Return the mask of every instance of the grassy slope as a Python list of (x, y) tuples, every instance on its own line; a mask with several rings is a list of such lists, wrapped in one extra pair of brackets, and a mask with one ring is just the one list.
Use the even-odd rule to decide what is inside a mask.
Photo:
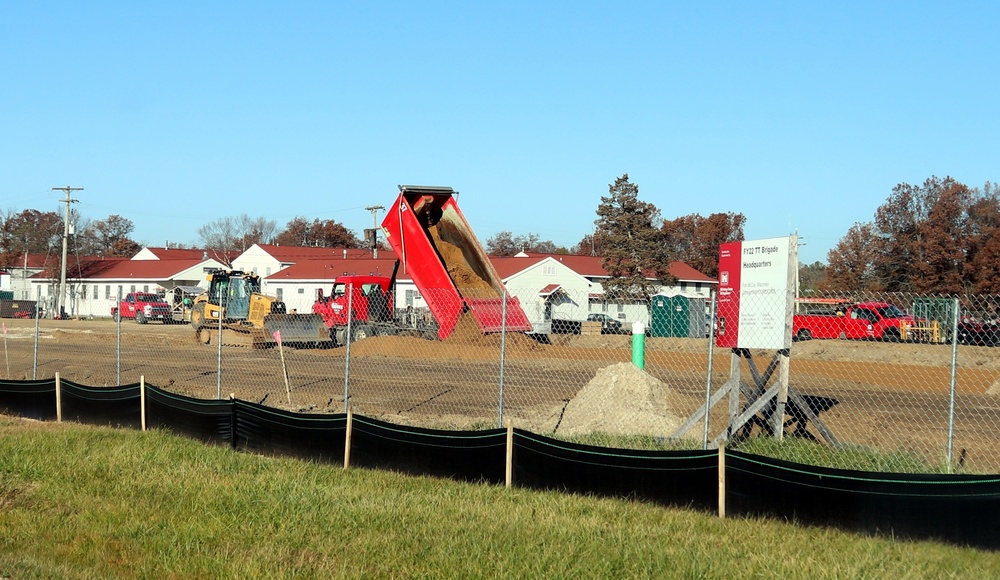
[(773, 521), (738, 519), (720, 520), (707, 514), (640, 503), (443, 481), (242, 454), (166, 434), (33, 422), (0, 416), (0, 577), (386, 577), (713, 577), (754, 576), (907, 578), (1000, 576), (1000, 555), (931, 543), (908, 543), (861, 537), (833, 530), (799, 527)]

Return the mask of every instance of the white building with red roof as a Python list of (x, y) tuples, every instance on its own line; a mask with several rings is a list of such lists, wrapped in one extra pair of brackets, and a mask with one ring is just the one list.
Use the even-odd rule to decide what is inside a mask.
[[(82, 258), (67, 267), (67, 300), (64, 308), (68, 317), (108, 317), (119, 296), (137, 291), (158, 293), (165, 296), (169, 303), (175, 288), (197, 286), (205, 281), (205, 268), (224, 267), (220, 262), (210, 259), (147, 259), (101, 258)], [(57, 280), (42, 272), (29, 279), (33, 287), (32, 296), (40, 293), (43, 310), (51, 314), (59, 289)]]

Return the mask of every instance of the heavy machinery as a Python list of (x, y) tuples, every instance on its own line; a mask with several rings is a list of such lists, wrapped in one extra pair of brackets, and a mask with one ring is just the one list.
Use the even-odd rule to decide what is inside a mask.
[(323, 347), (331, 342), (321, 317), (315, 314), (287, 314), (284, 302), (260, 292), (260, 280), (257, 275), (239, 270), (217, 269), (207, 269), (208, 290), (194, 299), (190, 319), (197, 340), (205, 345), (217, 340), (221, 330), (222, 344), (229, 346), (247, 346), (255, 348), (265, 348), (276, 344), (279, 332), (282, 343), (300, 347)]
[[(375, 335), (404, 335), (443, 340), (450, 336), (464, 313), (469, 312), (483, 333), (512, 332), (530, 332), (534, 329), (515, 297), (510, 296), (456, 203), (455, 191), (448, 187), (399, 186), (400, 194), (382, 222), (382, 228), (390, 245), (399, 258), (390, 277), (374, 275), (345, 275), (335, 278), (330, 296), (320, 295), (311, 310), (323, 318), (332, 340), (337, 345)], [(415, 313), (395, 311), (395, 281), (401, 265), (417, 287), (432, 316), (423, 317)]]
[(438, 337), (443, 340), (453, 332), (461, 316), (466, 312), (470, 313), (483, 333), (510, 332), (533, 332), (533, 327), (516, 298), (510, 295), (457, 204), (457, 193), (451, 187), (436, 187), (401, 185), (396, 202), (390, 206), (381, 225), (387, 241), (401, 261), (405, 273), (411, 278), (426, 301), (438, 325)]

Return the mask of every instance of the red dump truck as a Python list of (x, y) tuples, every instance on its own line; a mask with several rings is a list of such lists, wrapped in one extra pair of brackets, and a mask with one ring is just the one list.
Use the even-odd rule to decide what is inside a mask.
[[(399, 186), (400, 193), (381, 224), (386, 239), (399, 258), (391, 276), (340, 276), (335, 281), (330, 296), (321, 296), (313, 306), (313, 312), (322, 315), (336, 344), (342, 344), (347, 340), (348, 302), (352, 311), (351, 332), (354, 340), (373, 334), (408, 334), (443, 340), (452, 334), (462, 314), (469, 313), (483, 333), (512, 332), (532, 332), (533, 327), (516, 298), (510, 296), (459, 208), (452, 187)], [(431, 320), (402, 316), (394, 311), (395, 278), (400, 268), (413, 281), (432, 314)]]
[(870, 339), (894, 342), (899, 341), (904, 334), (901, 325), (914, 326), (914, 318), (891, 303), (883, 302), (842, 302), (826, 304), (824, 311), (803, 314), (794, 314), (793, 319), (793, 337), (797, 340), (846, 338), (847, 339)]
[(369, 275), (343, 275), (335, 278), (330, 295), (325, 295), (321, 289), (318, 299), (312, 306), (312, 312), (321, 316), (335, 345), (347, 344), (349, 330), (351, 341), (361, 340), (369, 336), (390, 335), (407, 335), (433, 339), (438, 338), (438, 328), (435, 322), (422, 317), (404, 314), (398, 316), (394, 308), (395, 280), (399, 265), (397, 260), (391, 276)]

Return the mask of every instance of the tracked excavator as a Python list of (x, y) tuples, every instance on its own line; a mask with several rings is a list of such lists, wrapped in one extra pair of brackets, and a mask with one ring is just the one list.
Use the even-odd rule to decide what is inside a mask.
[(283, 344), (301, 348), (320, 348), (331, 345), (331, 339), (321, 316), (314, 314), (287, 314), (284, 302), (261, 293), (259, 276), (238, 270), (218, 269), (206, 269), (208, 290), (195, 298), (191, 309), (190, 320), (197, 341), (206, 345), (221, 338), (223, 346), (236, 346), (256, 348), (266, 348), (276, 345), (279, 335)]

